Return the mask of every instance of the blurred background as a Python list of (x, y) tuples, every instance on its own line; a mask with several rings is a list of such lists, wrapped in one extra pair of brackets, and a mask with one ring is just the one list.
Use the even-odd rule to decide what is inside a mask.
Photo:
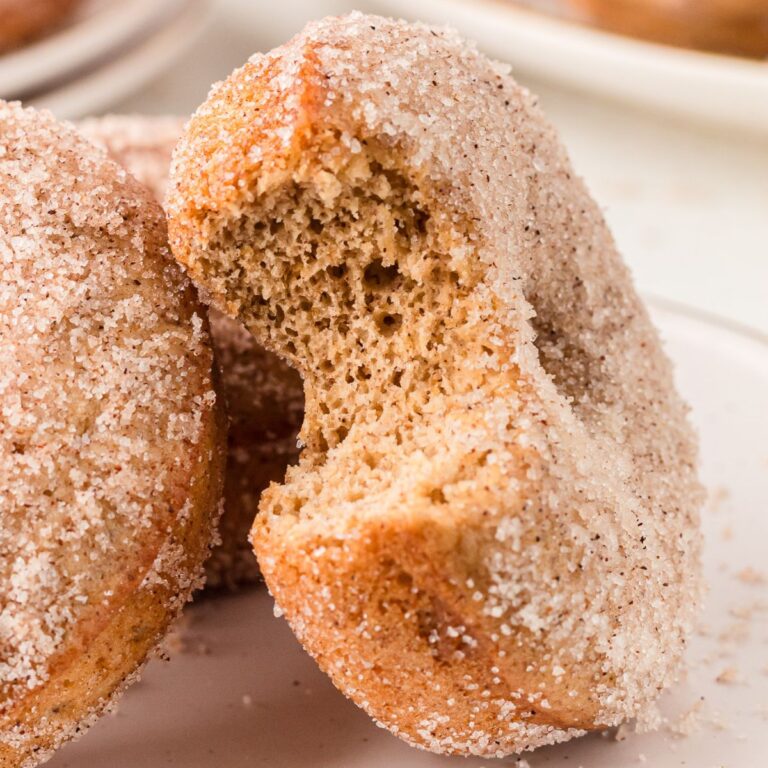
[(543, 107), (560, 131), (576, 166), (603, 208), (643, 293), (680, 303), (768, 333), (768, 0), (373, 0), (280, 0), (279, 4), (262, 0), (0, 0), (0, 97), (47, 107), (63, 119), (111, 112), (188, 115), (205, 97), (210, 86), (256, 51), (267, 50), (289, 39), (310, 19), (357, 9), (453, 26), (492, 56), (510, 62), (517, 78), (540, 95)]

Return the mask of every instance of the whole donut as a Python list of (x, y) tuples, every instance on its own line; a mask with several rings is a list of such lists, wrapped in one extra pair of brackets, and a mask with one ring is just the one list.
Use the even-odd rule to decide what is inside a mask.
[(0, 695), (0, 767), (34, 766), (64, 741), (81, 733), (134, 677), (202, 578), (202, 566), (214, 534), (223, 476), (224, 418), (213, 384), (213, 357), (205, 312), (190, 282), (169, 255), (163, 212), (143, 187), (71, 128), (58, 124), (49, 114), (0, 102)]
[(338, 687), (384, 726), (410, 743), (438, 752), (499, 756), (559, 741), (649, 712), (660, 691), (674, 681), (699, 595), (699, 501), (695, 441), (666, 356), (600, 214), (532, 96), (507, 73), (449, 31), (353, 13), (312, 24), (285, 46), (253, 58), (212, 91), (190, 122), (173, 158), (168, 208), (172, 250), (214, 302), (302, 373), (306, 399), (301, 461), (263, 495), (252, 538), (266, 582), (297, 636)]
[[(281, 481), (288, 465), (297, 461), (296, 437), (303, 415), (303, 395), (300, 377), (277, 356), (263, 349), (241, 324), (213, 309), (210, 314), (212, 339), (221, 374), (222, 392), (227, 402), (229, 419), (227, 466), (224, 495), (224, 508), (219, 524), (220, 543), (214, 548), (206, 564), (206, 586), (234, 588), (258, 581), (261, 575), (248, 536), (257, 511), (261, 492), (273, 481)], [(182, 131), (184, 120), (169, 116), (109, 115), (80, 121), (77, 127), (86, 137), (106, 148), (111, 157), (152, 190), (157, 200), (164, 200), (172, 151)]]

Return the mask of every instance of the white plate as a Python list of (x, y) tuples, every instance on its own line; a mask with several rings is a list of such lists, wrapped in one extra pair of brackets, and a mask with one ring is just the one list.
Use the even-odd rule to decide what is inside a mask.
[(7, 54), (0, 56), (0, 99), (18, 98), (64, 80), (74, 74), (99, 63), (125, 46), (150, 33), (180, 9), (184, 0), (88, 0), (67, 25), (39, 41)]
[(73, 119), (89, 114), (96, 113), (126, 97), (138, 89), (178, 58), (180, 54), (198, 40), (209, 21), (211, 8), (210, 0), (183, 0), (178, 12), (158, 30), (142, 40), (140, 44), (125, 51), (114, 60), (83, 76), (25, 102), (26, 105), (49, 109), (60, 119)]
[[(624, 768), (646, 765), (650, 768), (760, 768), (768, 755), (768, 669), (767, 585), (749, 583), (747, 566), (765, 570), (768, 514), (768, 342), (655, 303), (653, 313), (677, 365), (679, 385), (691, 403), (702, 440), (703, 476), (716, 500), (703, 513), (706, 538), (705, 568), (710, 588), (704, 619), (705, 632), (694, 637), (690, 655), (693, 666), (686, 681), (665, 697), (663, 708), (673, 723), (652, 734), (629, 733), (624, 741), (598, 734), (524, 756), (532, 768)], [(291, 635), (284, 621), (272, 616), (272, 602), (264, 590), (258, 589), (235, 596), (202, 600), (188, 611), (182, 635), (186, 652), (172, 652), (171, 662), (152, 661), (141, 682), (126, 694), (115, 716), (104, 718), (84, 739), (63, 749), (50, 768), (258, 768), (448, 768), (478, 768), (496, 761), (438, 757), (411, 749), (375, 725), (331, 686)], [(684, 739), (669, 728), (681, 720), (695, 731)], [(725, 685), (714, 679), (732, 666), (735, 682)]]
[(368, 5), (384, 13), (454, 26), (464, 35), (476, 40), (487, 53), (511, 63), (521, 72), (619, 100), (699, 119), (703, 119), (768, 135), (768, 63), (653, 44), (599, 31), (518, 8), (506, 0), (371, 0)]

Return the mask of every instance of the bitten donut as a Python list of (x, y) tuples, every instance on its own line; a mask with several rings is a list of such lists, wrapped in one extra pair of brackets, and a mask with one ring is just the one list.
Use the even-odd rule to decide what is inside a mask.
[(223, 476), (225, 422), (213, 382), (213, 357), (205, 312), (193, 288), (169, 254), (163, 212), (139, 184), (71, 128), (56, 123), (51, 115), (0, 102), (0, 609), (0, 767), (34, 766), (64, 741), (81, 733), (133, 678), (202, 578), (202, 566), (214, 534)]
[[(260, 576), (257, 562), (247, 536), (257, 513), (261, 491), (272, 481), (282, 481), (288, 465), (297, 462), (298, 452), (296, 437), (303, 416), (303, 392), (299, 375), (277, 356), (264, 350), (240, 323), (212, 309), (210, 317), (214, 347), (221, 371), (222, 391), (227, 401), (230, 421), (224, 509), (219, 525), (221, 543), (215, 547), (206, 565), (206, 586), (232, 588), (257, 581)], [(110, 156), (151, 189), (158, 200), (162, 201), (165, 195), (172, 151), (182, 131), (183, 119), (175, 117), (159, 117), (111, 115), (82, 121), (77, 126), (85, 136), (106, 148)]]
[(526, 89), (451, 32), (358, 14), (313, 23), (283, 48), (253, 58), (214, 90), (192, 119), (174, 155), (168, 209), (173, 252), (216, 303), (302, 373), (306, 398), (301, 461), (263, 495), (252, 538), (267, 584), (296, 634), (337, 686), (383, 725), (410, 743), (438, 752), (499, 756), (566, 739), (649, 712), (660, 691), (674, 680), (699, 594), (699, 500), (695, 442), (663, 351), (598, 209), (573, 171), (558, 138)]
[(44, 34), (67, 18), (81, 2), (81, 0), (0, 0), (0, 52), (16, 47)]
[(587, 20), (606, 30), (661, 43), (716, 52), (760, 58), (768, 57), (768, 4), (763, 0), (566, 0), (570, 5)]

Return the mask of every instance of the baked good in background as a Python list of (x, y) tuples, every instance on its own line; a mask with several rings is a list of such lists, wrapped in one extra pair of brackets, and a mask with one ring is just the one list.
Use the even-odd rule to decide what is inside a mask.
[[(271, 481), (282, 481), (287, 467), (299, 457), (296, 439), (303, 415), (303, 394), (300, 376), (277, 356), (264, 350), (238, 322), (213, 309), (210, 314), (212, 336), (221, 373), (222, 391), (227, 402), (230, 421), (224, 509), (219, 525), (220, 541), (206, 564), (207, 586), (233, 588), (260, 580), (259, 568), (248, 535), (256, 515), (261, 492)], [(172, 151), (182, 131), (184, 119), (172, 116), (110, 115), (80, 121), (77, 126), (82, 133), (105, 148), (113, 158), (150, 189), (159, 201), (164, 199)]]
[(134, 115), (109, 114), (98, 117), (89, 117), (76, 121), (75, 125), (82, 134), (106, 150), (110, 157), (117, 162), (150, 190), (157, 201), (162, 204), (165, 194), (173, 149), (183, 129), (185, 118), (171, 115)]
[(15, 48), (39, 38), (50, 31), (69, 17), (83, 0), (0, 0), (0, 53)]
[(341, 690), (397, 736), (433, 752), (500, 756), (564, 740), (637, 717), (652, 719), (657, 695), (675, 680), (700, 595), (699, 485), (696, 474), (696, 443), (661, 344), (599, 211), (530, 93), (459, 37), (444, 30), (356, 14), (311, 24), (287, 45), (252, 59), (216, 87), (191, 119), (175, 152), (167, 207), (173, 252), (209, 298), (303, 374), (306, 398), (300, 463), (288, 469), (285, 484), (264, 491), (252, 536), (266, 582), (297, 636)]
[(70, 127), (56, 122), (50, 114), (0, 102), (0, 488), (0, 767), (35, 766), (61, 743), (82, 733), (133, 679), (200, 582), (218, 517), (223, 480), (225, 416), (214, 386), (215, 372), (206, 312), (189, 280), (169, 255), (164, 213), (145, 188)]
[(575, 10), (581, 18), (605, 30), (660, 43), (694, 49), (758, 58), (768, 57), (768, 4), (763, 0), (565, 0), (566, 4)]

